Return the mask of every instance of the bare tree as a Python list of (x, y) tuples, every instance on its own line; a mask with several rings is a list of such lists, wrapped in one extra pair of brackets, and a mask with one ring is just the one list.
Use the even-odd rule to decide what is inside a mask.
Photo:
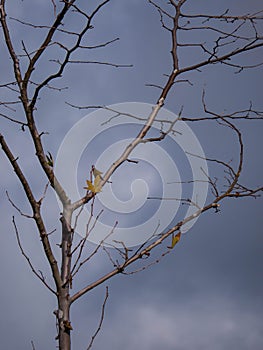
[[(199, 13), (192, 13), (190, 0), (149, 1), (149, 11), (153, 10), (158, 12), (161, 27), (170, 38), (171, 62), (162, 85), (151, 82), (150, 86), (159, 91), (151, 112), (146, 118), (139, 115), (128, 115), (134, 120), (143, 119), (143, 124), (139, 132), (103, 174), (94, 167), (90, 166), (85, 193), (78, 199), (73, 201), (54, 170), (54, 160), (43, 140), (46, 132), (38, 130), (37, 121), (41, 114), (45, 118), (46, 90), (63, 95), (64, 87), (54, 85), (65, 76), (67, 69), (75, 69), (76, 65), (101, 65), (120, 68), (129, 68), (130, 64), (117, 63), (106, 60), (83, 58), (82, 52), (86, 53), (101, 48), (106, 48), (120, 39), (114, 38), (97, 44), (89, 43), (89, 34), (95, 30), (93, 23), (99, 15), (103, 15), (104, 7), (110, 6), (111, 0), (97, 1), (93, 8), (82, 1), (71, 0), (55, 1), (45, 4), (52, 9), (48, 23), (44, 25), (21, 18), (8, 18), (8, 1), (2, 0), (0, 4), (2, 39), (9, 56), (8, 69), (12, 68), (12, 76), (10, 80), (1, 82), (1, 88), (5, 93), (5, 100), (0, 101), (2, 122), (13, 123), (13, 127), (19, 126), (23, 132), (28, 132), (33, 144), (35, 155), (48, 183), (41, 194), (42, 184), (36, 189), (29, 181), (19, 156), (24, 151), (13, 152), (12, 141), (4, 131), (0, 135), (1, 146), (23, 189), (31, 209), (31, 214), (26, 214), (7, 193), (8, 199), (21, 215), (33, 220), (40, 238), (44, 253), (52, 275), (52, 283), (48, 282), (43, 274), (37, 270), (21, 244), (19, 230), (13, 216), (13, 223), (19, 247), (33, 272), (57, 299), (56, 321), (57, 325), (59, 349), (67, 350), (71, 348), (70, 336), (72, 331), (70, 312), (71, 305), (87, 293), (117, 274), (130, 274), (144, 269), (157, 262), (174, 248), (180, 238), (185, 226), (206, 211), (214, 212), (220, 210), (220, 203), (227, 198), (258, 197), (263, 187), (251, 188), (240, 181), (244, 165), (244, 144), (240, 127), (240, 122), (252, 123), (262, 119), (262, 113), (256, 109), (252, 103), (245, 109), (225, 113), (213, 111), (207, 104), (205, 89), (202, 95), (203, 112), (191, 117), (184, 117), (181, 104), (177, 102), (178, 118), (171, 121), (159, 116), (169, 96), (176, 96), (177, 89), (184, 84), (192, 84), (191, 74), (204, 71), (208, 67), (219, 64), (237, 74), (262, 66), (261, 61), (245, 63), (244, 57), (251, 59), (249, 54), (263, 47), (262, 33), (260, 31), (263, 11), (247, 14), (231, 14), (227, 9), (224, 13), (214, 14), (207, 14), (201, 8)], [(108, 237), (113, 237), (118, 222), (106, 233), (94, 250), (87, 254), (85, 248), (89, 241), (89, 236), (103, 213), (94, 214), (93, 206), (99, 193), (109, 186), (113, 175), (125, 162), (138, 163), (132, 156), (134, 150), (141, 144), (159, 143), (170, 135), (178, 132), (177, 126), (179, 121), (191, 123), (208, 123), (213, 122), (235, 134), (238, 146), (235, 165), (224, 159), (209, 157), (202, 160), (222, 168), (216, 176), (210, 175), (203, 169), (204, 178), (211, 191), (208, 202), (201, 206), (197, 198), (164, 198), (160, 196), (157, 200), (176, 200), (191, 208), (190, 214), (180, 219), (168, 229), (160, 232), (157, 227), (144, 242), (135, 247), (129, 247), (123, 239), (110, 248), (106, 243)], [(71, 289), (76, 276), (84, 265), (92, 264), (92, 259), (99, 251), (103, 251), (110, 264), (109, 270), (73, 294)], [(56, 194), (61, 204), (61, 241), (58, 246), (52, 241), (52, 232), (48, 231), (49, 222), (43, 216), (44, 207), (49, 205), (45, 195), (51, 188)], [(96, 106), (80, 106), (72, 100), (67, 102), (70, 108), (87, 109), (96, 107), (109, 113), (110, 119), (125, 115), (125, 110), (116, 110), (102, 105)], [(85, 206), (90, 206), (90, 217), (87, 221), (87, 229), (80, 238), (76, 235), (79, 216)], [(37, 38), (32, 44), (29, 38), (20, 38), (18, 33), (14, 40), (13, 25), (25, 27)], [(172, 241), (163, 247), (161, 257), (151, 260), (151, 252), (167, 239)], [(89, 349), (102, 325), (105, 305), (108, 295), (107, 289), (98, 328), (91, 341)], [(150, 132), (159, 125), (159, 135), (154, 135)], [(190, 57), (184, 62), (184, 51)], [(129, 267), (136, 262), (139, 262), (133, 270)], [(182, 182), (191, 182), (182, 178)], [(196, 158), (201, 156), (192, 154)], [(194, 179), (195, 183), (201, 179)]]

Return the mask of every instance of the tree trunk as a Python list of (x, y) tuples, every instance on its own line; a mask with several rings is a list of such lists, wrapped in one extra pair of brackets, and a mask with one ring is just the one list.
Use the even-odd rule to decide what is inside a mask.
[(70, 321), (70, 297), (69, 290), (70, 282), (71, 260), (72, 231), (70, 223), (71, 221), (71, 216), (72, 212), (70, 210), (64, 209), (64, 213), (60, 220), (62, 224), (62, 235), (61, 250), (62, 254), (61, 271), (61, 276), (62, 284), (58, 291), (58, 312), (57, 316), (58, 328), (59, 350), (70, 350), (71, 346), (71, 341), (70, 334), (72, 327)]
[(70, 350), (71, 348), (71, 340), (70, 335), (71, 337), (70, 331), (71, 333), (72, 327), (70, 321), (70, 309), (68, 287), (64, 288), (62, 288), (60, 294), (58, 298), (58, 306), (59, 306), (57, 318), (58, 322), (58, 334), (59, 346), (59, 350)]

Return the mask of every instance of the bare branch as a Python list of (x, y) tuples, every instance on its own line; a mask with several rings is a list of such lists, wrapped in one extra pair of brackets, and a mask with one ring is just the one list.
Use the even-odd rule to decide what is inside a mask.
[(79, 48), (86, 49), (93, 49), (102, 48), (107, 46), (120, 40), (121, 39), (117, 37), (117, 38), (107, 41), (104, 43), (90, 46), (84, 45), (79, 45)]
[[(78, 60), (68, 60), (68, 63), (83, 64), (94, 64), (110, 66), (117, 68), (130, 68), (134, 66), (130, 64), (119, 64), (107, 62), (98, 61), (94, 61), (86, 60), (88, 61)], [(59, 62), (57, 61), (57, 63), (61, 63)]]
[[(76, 42), (71, 48), (66, 50), (66, 54), (63, 60), (60, 64), (59, 70), (55, 73), (48, 76), (43, 82), (39, 84), (35, 91), (31, 104), (31, 110), (35, 104), (40, 91), (44, 87), (52, 80), (56, 79), (61, 77), (63, 73), (65, 68), (69, 62), (72, 55), (79, 47), (81, 45), (82, 39), (88, 30), (92, 27), (91, 23), (93, 19), (100, 9), (111, 0), (106, 0), (101, 2), (89, 16), (85, 15), (87, 19), (86, 24), (82, 30), (77, 36)], [(70, 1), (65, 3), (64, 7), (60, 13), (57, 17), (52, 27), (51, 27), (47, 36), (40, 48), (32, 59), (31, 64), (28, 68), (25, 78), (28, 81), (31, 75), (34, 65), (45, 49), (50, 42), (55, 32), (57, 27), (60, 25), (62, 20), (69, 9), (72, 5), (78, 12), (83, 13), (81, 10), (74, 5), (75, 0)]]
[(21, 89), (22, 85), (22, 77), (18, 58), (17, 57), (16, 53), (12, 44), (12, 42), (9, 31), (6, 21), (6, 17), (5, 4), (5, 0), (1, 0), (0, 7), (0, 18), (4, 35), (6, 44), (11, 57), (13, 62), (13, 66), (15, 77), (20, 89)]
[[(64, 2), (64, 5), (61, 11), (57, 16), (53, 24), (50, 28), (43, 42), (39, 48), (31, 59), (23, 80), (23, 90), (27, 90), (27, 85), (34, 69), (34, 67), (36, 63), (43, 53), (48, 45), (49, 45), (55, 33), (57, 28), (60, 26), (63, 19), (70, 8), (75, 1), (76, 0), (70, 0), (72, 1), (68, 1)], [(35, 103), (37, 97), (36, 93), (31, 103), (31, 109), (32, 109)]]
[(22, 254), (25, 258), (26, 259), (29, 266), (30, 266), (31, 270), (41, 281), (52, 293), (56, 295), (56, 291), (55, 291), (49, 286), (45, 280), (45, 279), (41, 273), (38, 273), (31, 262), (30, 258), (28, 256), (23, 249), (23, 247), (22, 247), (18, 231), (15, 220), (14, 215), (12, 219), (12, 220), (15, 231), (18, 244), (19, 247)]
[(35, 346), (33, 341), (31, 339), (32, 350), (36, 350)]
[(21, 128), (24, 132), (25, 126), (27, 126), (27, 124), (13, 118), (6, 115), (2, 113), (0, 113), (0, 115), (1, 117), (10, 121), (17, 124), (21, 125)]
[(107, 300), (109, 296), (108, 290), (108, 286), (106, 286), (106, 292), (103, 304), (102, 306), (101, 315), (98, 327), (91, 339), (91, 340), (88, 346), (87, 350), (90, 350), (94, 342), (94, 341), (98, 334), (101, 329), (103, 323), (105, 312), (105, 308)]
[(57, 287), (58, 289), (61, 285), (61, 281), (56, 259), (55, 258), (47, 235), (45, 226), (40, 213), (40, 204), (35, 199), (28, 182), (25, 177), (21, 169), (18, 164), (17, 159), (13, 155), (7, 144), (4, 139), (3, 135), (0, 134), (0, 143), (4, 152), (5, 153), (17, 176), (24, 189), (26, 195), (33, 211), (33, 216), (37, 226), (41, 239), (44, 248), (45, 254), (47, 258), (52, 271), (53, 277)]
[(19, 212), (21, 216), (23, 216), (27, 218), (31, 218), (32, 219), (33, 217), (34, 216), (23, 213), (17, 205), (15, 205), (15, 204), (11, 199), (7, 191), (6, 190), (6, 194), (8, 198), (8, 200), (15, 209)]

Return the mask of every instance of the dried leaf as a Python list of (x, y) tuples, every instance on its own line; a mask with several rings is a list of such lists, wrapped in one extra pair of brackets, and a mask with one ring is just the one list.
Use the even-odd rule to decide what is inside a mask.
[(95, 178), (94, 183), (94, 185), (91, 181), (87, 180), (86, 179), (87, 187), (83, 187), (86, 189), (96, 194), (96, 193), (101, 192), (101, 186), (100, 181), (101, 183), (100, 176), (101, 175), (97, 175)]
[(181, 230), (177, 235), (173, 236), (175, 235), (172, 236), (172, 241), (171, 246), (170, 246), (167, 248), (173, 249), (175, 245), (179, 242), (181, 235)]

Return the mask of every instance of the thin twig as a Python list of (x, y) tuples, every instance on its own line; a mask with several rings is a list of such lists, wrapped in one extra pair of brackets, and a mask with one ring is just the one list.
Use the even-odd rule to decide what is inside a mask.
[(31, 340), (31, 342), (32, 350), (36, 350), (33, 340)]
[(28, 263), (32, 271), (41, 281), (53, 294), (57, 295), (56, 291), (51, 288), (45, 280), (45, 279), (42, 273), (38, 273), (31, 262), (30, 258), (28, 256), (25, 252), (22, 246), (19, 235), (17, 226), (15, 221), (15, 217), (13, 215), (12, 220), (15, 231), (18, 244), (18, 245), (23, 256), (24, 256)]
[(108, 290), (108, 286), (106, 286), (106, 291), (104, 301), (102, 306), (101, 315), (100, 319), (99, 324), (93, 336), (92, 337), (87, 349), (88, 350), (90, 350), (96, 337), (101, 329), (103, 322), (105, 314), (105, 308), (107, 300), (109, 296)]

